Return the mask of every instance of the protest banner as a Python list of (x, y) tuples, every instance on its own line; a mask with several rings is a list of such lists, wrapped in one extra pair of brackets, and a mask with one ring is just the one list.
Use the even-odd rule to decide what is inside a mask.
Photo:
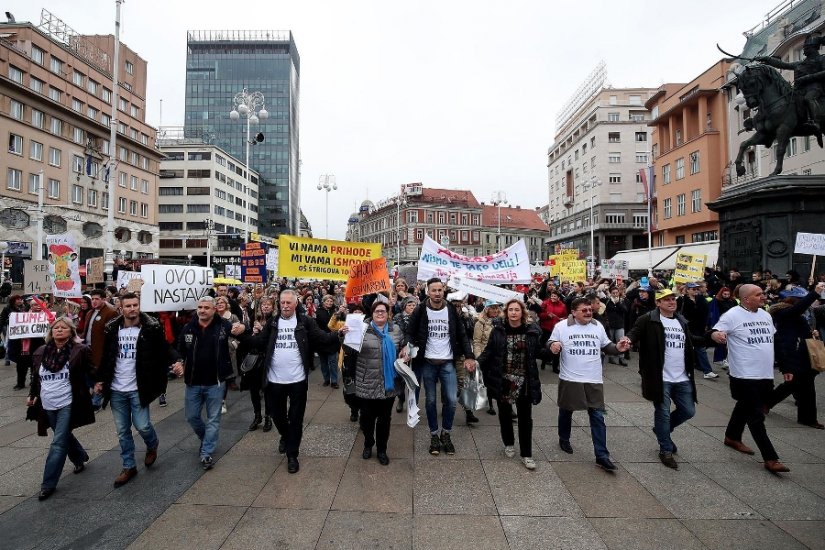
[(277, 241), (276, 238), (268, 237), (255, 232), (250, 232), (250, 241), (259, 242), (264, 243), (270, 245), (275, 245)]
[(279, 251), (284, 251), (284, 255), (279, 253), (278, 273), (280, 277), (307, 279), (322, 279), (344, 281), (348, 280), (350, 266), (381, 257), (381, 245), (377, 243), (366, 243), (307, 238), (280, 234), (278, 244)]
[(46, 237), (50, 275), (52, 279), (52, 293), (57, 297), (80, 297), (82, 294), (78, 259), (79, 255), (79, 250), (70, 234), (52, 235)]
[(86, 283), (89, 284), (104, 283), (104, 257), (95, 257), (87, 260), (86, 263)]
[(558, 275), (561, 281), (582, 282), (586, 280), (586, 271), (587, 269), (585, 260), (571, 259), (563, 260), (557, 260), (556, 263), (558, 270)]
[(226, 264), (224, 267), (224, 276), (227, 278), (231, 278), (240, 279), (241, 275), (241, 265)]
[(50, 318), (53, 318), (55, 314), (51, 312), (42, 311), (40, 312), (11, 312), (9, 317), (8, 334), (8, 340), (17, 339), (43, 337), (46, 335), (50, 324)]
[(269, 244), (258, 242), (250, 242), (242, 245), (240, 250), (241, 264), (241, 280), (245, 283), (267, 283), (266, 262), (266, 257)]
[(383, 292), (389, 293), (391, 289), (389, 274), (385, 257), (380, 257), (375, 259), (350, 266), (349, 275), (346, 286), (345, 298), (350, 298), (374, 293)]
[(673, 279), (674, 283), (681, 284), (702, 280), (704, 277), (704, 268), (706, 264), (706, 255), (697, 255), (685, 253), (677, 253), (676, 261)]
[(483, 282), (454, 275), (448, 279), (447, 286), (461, 292), (491, 300), (504, 304), (513, 298), (523, 302), (523, 294)]
[(805, 233), (800, 232), (797, 233), (794, 253), (817, 255), (821, 255), (825, 256), (825, 234)]
[(131, 279), (141, 278), (141, 272), (135, 271), (128, 271), (118, 270), (118, 273), (116, 282), (116, 286), (118, 290), (123, 289), (128, 287), (128, 284)]
[(141, 291), (143, 286), (144, 282), (141, 278), (134, 278), (129, 280), (126, 288), (128, 293), (129, 292), (137, 293)]
[(270, 248), (267, 254), (266, 259), (266, 267), (268, 271), (274, 271), (274, 277), (278, 277), (279, 250), (276, 248)]
[(487, 256), (471, 257), (460, 255), (440, 245), (428, 236), (425, 236), (419, 261), (417, 279), (425, 281), (436, 276), (445, 281), (452, 275), (486, 282), (507, 284), (531, 282), (530, 264), (525, 243), (521, 240), (504, 250)]
[(417, 280), (417, 274), (418, 270), (417, 266), (413, 265), (404, 265), (397, 267), (397, 272), (398, 274), (396, 278), (403, 278), (407, 283), (410, 288), (414, 287)]
[(623, 278), (628, 278), (629, 265), (627, 260), (601, 260), (601, 277), (606, 278), (615, 279), (620, 277)]
[(213, 284), (213, 271), (208, 268), (197, 266), (187, 266), (146, 264), (141, 266), (140, 278), (144, 281), (140, 297), (141, 311), (148, 312), (195, 310), (199, 299), (207, 295)]
[(25, 294), (37, 294), (50, 293), (52, 289), (51, 277), (48, 260), (24, 260), (24, 281), (23, 286)]

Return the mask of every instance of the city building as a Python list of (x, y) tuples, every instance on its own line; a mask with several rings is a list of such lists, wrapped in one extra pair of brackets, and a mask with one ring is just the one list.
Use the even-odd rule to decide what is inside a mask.
[[(184, 138), (181, 131), (176, 138), (170, 129), (161, 129), (157, 145), (165, 157), (160, 164), (158, 192), (159, 255), (170, 263), (191, 263), (206, 266), (208, 261), (221, 272), (225, 264), (240, 265), (239, 252), (245, 227), (242, 213), (244, 200), (249, 211), (249, 223), (253, 228), (256, 222), (258, 175), (253, 170), (248, 176), (241, 162), (216, 146), (204, 144), (201, 140)], [(247, 189), (247, 199), (242, 197)]]
[[(80, 247), (79, 261), (104, 255), (107, 228), (108, 185), (114, 188), (114, 250), (119, 256), (132, 259), (158, 257), (158, 242), (156, 193), (158, 166), (161, 156), (155, 147), (155, 131), (145, 122), (147, 63), (125, 45), (120, 45), (119, 93), (116, 120), (112, 120), (112, 63), (115, 37), (80, 35), (48, 11), (42, 10), (40, 25), (10, 20), (0, 24), (0, 130), (7, 145), (7, 154), (0, 156), (0, 174), (6, 177), (0, 188), (0, 240), (11, 241), (18, 252), (13, 273), (20, 273), (23, 259), (37, 257), (38, 223), (42, 216), (44, 235), (69, 233)], [(111, 174), (105, 170), (110, 154), (109, 140), (111, 124), (117, 124), (117, 165)], [(37, 207), (42, 196), (43, 209)]]
[[(550, 225), (548, 244), (552, 247), (576, 248), (600, 259), (612, 257), (619, 250), (647, 246), (648, 217), (640, 171), (648, 165), (650, 154), (649, 128), (650, 113), (644, 104), (657, 90), (649, 88), (613, 88), (606, 85), (606, 69), (602, 62), (587, 78), (557, 116), (555, 141), (548, 149), (548, 217)], [(591, 209), (593, 220), (593, 237), (595, 251), (591, 249)]]
[[(524, 238), (531, 261), (542, 257), (542, 247), (548, 231), (535, 210), (518, 207), (500, 207), (479, 203), (472, 191), (426, 188), (420, 183), (402, 185), (398, 194), (374, 204), (367, 199), (349, 218), (346, 240), (380, 243), (385, 257), (393, 264), (417, 262), (420, 256), (422, 244), (426, 235), (455, 252), (467, 256), (478, 256), (493, 253)], [(501, 242), (500, 249), (495, 243)]]
[(728, 165), (728, 95), (724, 89), (730, 65), (729, 61), (723, 60), (716, 63), (687, 84), (664, 84), (644, 105), (651, 113), (650, 127), (655, 183), (655, 206), (653, 246), (662, 246), (719, 240), (718, 215), (707, 207), (706, 203), (717, 199), (721, 193), (722, 181)]
[[(252, 169), (260, 174), (258, 205), (260, 211), (255, 215), (246, 208), (241, 215), (258, 218), (258, 227), (253, 229), (268, 237), (283, 233), (298, 235), (300, 230), (299, 107), (300, 59), (291, 31), (265, 31), (229, 30), (225, 31), (188, 31), (187, 38), (185, 109), (185, 135), (216, 145), (237, 159), (246, 160), (247, 142), (247, 121), (245, 116), (233, 121), (228, 114), (236, 107), (233, 98), (244, 90), (263, 93), (266, 117), (261, 113), (251, 125), (252, 144), (249, 148), (249, 162)], [(253, 138), (259, 133), (264, 134), (262, 143)], [(244, 201), (251, 202), (248, 193)]]

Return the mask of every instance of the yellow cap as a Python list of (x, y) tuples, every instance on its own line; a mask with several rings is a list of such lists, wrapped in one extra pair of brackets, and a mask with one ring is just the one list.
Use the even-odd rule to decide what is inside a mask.
[(667, 288), (664, 289), (656, 291), (655, 295), (655, 299), (658, 301), (659, 300), (675, 294), (671, 289)]

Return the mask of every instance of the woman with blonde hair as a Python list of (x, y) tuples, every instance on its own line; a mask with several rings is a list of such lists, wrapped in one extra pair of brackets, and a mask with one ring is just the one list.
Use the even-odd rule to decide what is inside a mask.
[(65, 316), (57, 318), (51, 325), (45, 337), (45, 344), (34, 351), (31, 372), (31, 386), (27, 407), (37, 407), (38, 433), (45, 435), (45, 426), (51, 427), (54, 434), (46, 459), (39, 500), (45, 500), (54, 493), (67, 457), (74, 465), (74, 474), (81, 473), (90, 457), (72, 433), (73, 429), (96, 422), (91, 398), (85, 378), (92, 370), (90, 348), (78, 338), (74, 323)]
[[(477, 318), (474, 326), (472, 346), (475, 356), (479, 357), (486, 347), (493, 330), (494, 325), (500, 321), (501, 311), (501, 304), (492, 300), (485, 300), (482, 312)], [(491, 397), (488, 401), (488, 408), (487, 413), (491, 415), (497, 415)]]

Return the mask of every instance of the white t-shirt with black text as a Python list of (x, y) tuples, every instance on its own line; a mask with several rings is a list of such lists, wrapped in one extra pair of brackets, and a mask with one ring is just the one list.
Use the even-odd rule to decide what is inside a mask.
[(752, 312), (741, 306), (737, 306), (727, 311), (719, 320), (713, 328), (727, 334), (729, 374), (735, 378), (752, 379), (773, 379), (774, 351), (774, 335), (776, 331), (770, 314), (761, 308)]
[(598, 322), (593, 322), (583, 325), (576, 322), (569, 326), (566, 320), (555, 325), (550, 340), (561, 342), (562, 347), (560, 355), (560, 379), (573, 382), (603, 384), (602, 371), (601, 349), (611, 343), (602, 324)]
[(278, 331), (272, 356), (272, 360), (267, 372), (267, 378), (270, 383), (289, 384), (303, 381), (306, 377), (297, 342), (295, 338), (295, 330), (297, 326), (297, 315), (293, 315), (290, 319), (279, 318), (278, 323)]
[(72, 403), (72, 392), (70, 380), (68, 361), (60, 371), (53, 373), (41, 366), (39, 367), (40, 389), (40, 398), (42, 409), (52, 411), (62, 409)]
[(661, 316), (661, 321), (664, 327), (665, 347), (663, 374), (663, 381), (673, 383), (689, 381), (689, 378), (686, 372), (685, 359), (685, 343), (686, 335), (681, 325), (677, 319)]
[(437, 311), (427, 307), (426, 310), (428, 321), (428, 334), (425, 355), (425, 359), (448, 360), (453, 360), (453, 352), (450, 345), (449, 322), (448, 306), (446, 305)]
[(138, 391), (136, 375), (136, 350), (138, 335), (139, 337), (140, 327), (125, 327), (118, 330), (118, 353), (116, 361), (114, 377), (111, 386), (111, 390), (122, 392)]

